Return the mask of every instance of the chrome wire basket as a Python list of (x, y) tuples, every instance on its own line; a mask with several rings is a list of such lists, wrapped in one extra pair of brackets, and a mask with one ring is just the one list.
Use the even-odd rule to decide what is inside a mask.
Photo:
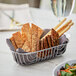
[(7, 39), (7, 43), (12, 51), (12, 54), (14, 59), (18, 64), (23, 65), (27, 65), (35, 63), (46, 60), (51, 59), (63, 54), (66, 50), (67, 44), (69, 40), (67, 39), (65, 35), (64, 34), (61, 38), (60, 36), (60, 45), (49, 48), (41, 50), (34, 52), (28, 52), (28, 53), (23, 51), (21, 48), (18, 48), (15, 52), (13, 46), (9, 40), (10, 39)]

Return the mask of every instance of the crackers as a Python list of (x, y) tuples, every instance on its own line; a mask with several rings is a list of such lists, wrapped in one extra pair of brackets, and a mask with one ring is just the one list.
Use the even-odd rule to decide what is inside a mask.
[(22, 48), (22, 47), (24, 43), (20, 32), (17, 32), (13, 34), (13, 37), (18, 48)]
[(32, 52), (35, 52), (37, 50), (37, 46), (38, 36), (38, 27), (36, 25), (32, 24), (31, 26), (32, 32)]
[(38, 38), (40, 38), (44, 31), (39, 27), (38, 28)]
[(27, 41), (29, 37), (29, 33), (30, 27), (29, 23), (26, 23), (26, 25), (25, 23), (21, 29), (22, 35), (22, 37), (25, 43), (26, 39)]
[(31, 52), (30, 43), (27, 41), (26, 41), (23, 46), (22, 49), (26, 52)]
[(31, 37), (32, 39), (31, 34), (31, 29), (29, 23), (25, 24), (24, 24), (21, 30), (22, 32), (22, 37), (24, 41), (24, 44), (22, 48), (25, 52), (26, 49), (26, 52), (30, 52), (31, 48)]
[(45, 49), (50, 47), (48, 45), (47, 37), (45, 37), (43, 41), (44, 41), (44, 47)]
[(37, 43), (37, 51), (41, 50), (41, 40), (38, 40)]
[(15, 49), (20, 48), (21, 48), (26, 52), (34, 52), (41, 49), (40, 46), (40, 38), (43, 33), (43, 30), (39, 27), (34, 24), (31, 24), (31, 28), (29, 24), (30, 23), (27, 23), (23, 25), (21, 29), (21, 32), (17, 32), (12, 35), (12, 37), (11, 41), (13, 45), (15, 48)]
[(11, 37), (10, 40), (12, 43), (16, 51), (17, 47), (17, 46), (15, 42), (14, 37)]
[(54, 46), (59, 45), (59, 36), (57, 32), (53, 29), (51, 31), (51, 35), (52, 43), (53, 45), (51, 46)]
[(48, 35), (47, 38), (47, 42), (49, 47), (51, 47), (51, 35)]

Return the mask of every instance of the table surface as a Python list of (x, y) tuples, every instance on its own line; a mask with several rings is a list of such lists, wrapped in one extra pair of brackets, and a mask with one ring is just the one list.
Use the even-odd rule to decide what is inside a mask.
[[(10, 50), (6, 43), (6, 38), (7, 38), (11, 37), (12, 33), (16, 32), (14, 31), (0, 32), (0, 76), (7, 76), (5, 75), (12, 76), (43, 76), (41, 75), (46, 76), (52, 76), (53, 69), (59, 64), (64, 61), (72, 59), (76, 59), (76, 14), (73, 14), (68, 17), (68, 20), (71, 19), (72, 19), (75, 24), (74, 25), (67, 33), (67, 34), (69, 37), (69, 43), (67, 47), (66, 51), (62, 56), (54, 58), (55, 59), (47, 60), (42, 62), (27, 66), (21, 66), (19, 65), (14, 61)], [(57, 18), (55, 17), (54, 16), (51, 12), (51, 11), (42, 10), (33, 8), (31, 8), (30, 11), (30, 13), (35, 24), (36, 24), (42, 28), (44, 29), (45, 28), (49, 28), (53, 27), (59, 23)], [(70, 37), (69, 35), (70, 33)]]

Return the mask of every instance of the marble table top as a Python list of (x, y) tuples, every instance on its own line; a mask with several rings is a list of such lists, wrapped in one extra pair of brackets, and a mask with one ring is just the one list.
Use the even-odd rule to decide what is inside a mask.
[[(0, 76), (7, 76), (5, 75), (10, 76), (52, 76), (53, 69), (56, 67), (54, 66), (56, 66), (62, 62), (67, 61), (65, 60), (76, 59), (76, 14), (73, 14), (68, 17), (68, 20), (71, 19), (72, 19), (75, 24), (74, 25), (66, 34), (69, 36), (69, 41), (66, 51), (62, 56), (49, 60), (44, 61), (42, 62), (27, 66), (21, 66), (19, 65), (14, 61), (10, 50), (6, 43), (6, 38), (12, 37), (11, 36), (11, 34), (17, 31), (8, 31), (0, 32)], [(30, 9), (30, 13), (32, 17), (33, 22), (39, 26), (44, 29), (47, 28), (51, 28), (58, 24), (59, 23), (57, 18), (50, 12), (52, 11), (47, 10), (43, 10), (32, 8)]]

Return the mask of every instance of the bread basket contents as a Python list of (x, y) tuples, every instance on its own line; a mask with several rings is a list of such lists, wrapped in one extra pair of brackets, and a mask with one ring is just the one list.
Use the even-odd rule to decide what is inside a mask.
[(57, 26), (53, 28), (45, 35), (41, 38), (41, 34), (42, 36), (43, 32), (46, 32), (44, 30), (34, 24), (31, 24), (31, 28), (29, 24), (29, 23), (23, 25), (22, 29), (21, 27), (21, 32), (18, 32), (14, 33), (10, 39), (15, 49), (15, 52), (17, 48), (21, 48), (26, 52), (33, 52), (48, 48), (59, 45), (59, 37), (61, 37), (64, 33), (70, 29), (70, 28), (74, 23), (73, 24), (72, 20), (70, 20), (59, 29), (58, 29), (61, 25), (66, 19), (66, 18), (60, 22)]
[(76, 76), (76, 64), (69, 65), (67, 62), (65, 65), (65, 67), (61, 67), (60, 69), (60, 73), (59, 71), (58, 76)]
[[(44, 30), (36, 25), (32, 23), (31, 22), (31, 27), (29, 23), (24, 24), (21, 29), (22, 30), (15, 33), (11, 35), (13, 36), (9, 39), (7, 39), (7, 43), (12, 51), (16, 62), (20, 63), (21, 64), (28, 64), (29, 61), (29, 63), (34, 62), (32, 63), (47, 59), (55, 57), (55, 56), (63, 54), (65, 52), (67, 43), (64, 44), (63, 42), (65, 42), (65, 39), (68, 39), (64, 36), (63, 35), (64, 33), (69, 30), (74, 23), (73, 24), (72, 20), (70, 20), (63, 25), (62, 25), (66, 20), (66, 18), (64, 18), (58, 25), (53, 28), (49, 30), (48, 31)], [(18, 56), (19, 54), (19, 58)], [(31, 56), (28, 56), (29, 55)]]

